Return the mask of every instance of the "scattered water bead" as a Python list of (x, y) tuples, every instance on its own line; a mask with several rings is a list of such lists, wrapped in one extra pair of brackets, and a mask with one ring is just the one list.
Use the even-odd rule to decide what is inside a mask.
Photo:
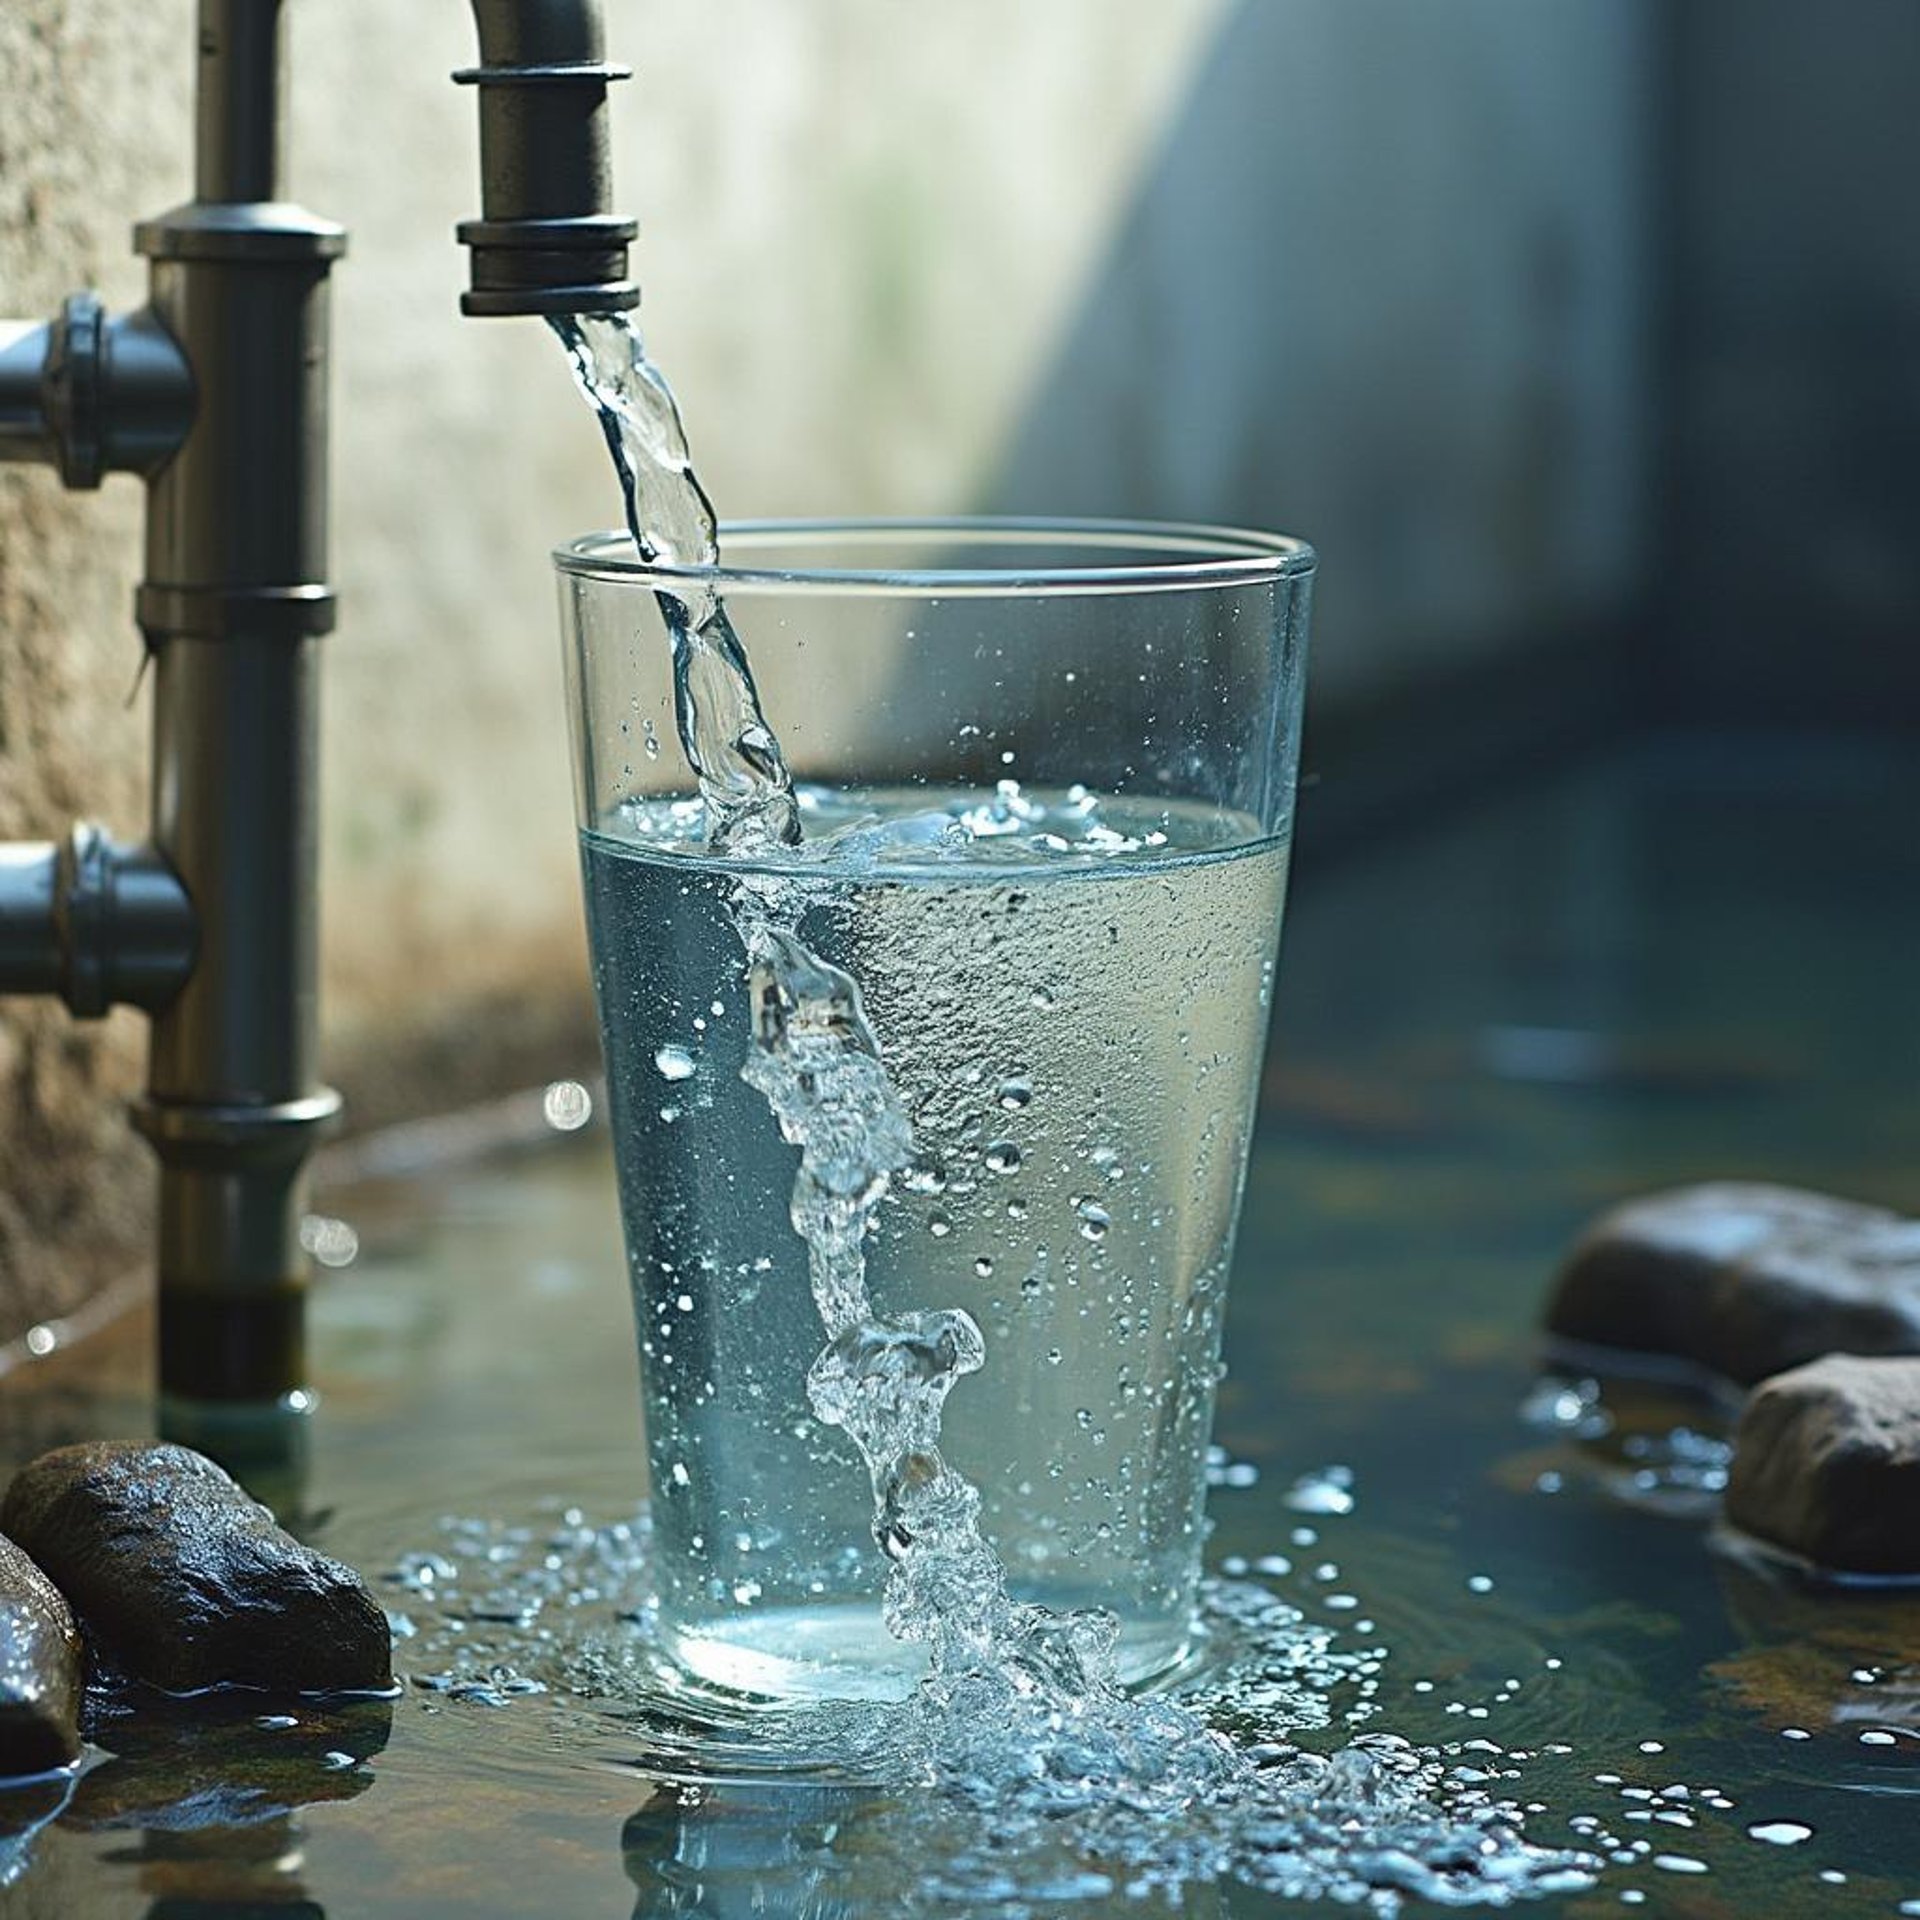
[(662, 1045), (655, 1054), (655, 1066), (662, 1077), (671, 1082), (683, 1081), (691, 1077), (696, 1070), (696, 1064), (692, 1056), (685, 1048), (673, 1045)]
[(1033, 1086), (1031, 1080), (1023, 1075), (1014, 1075), (1004, 1080), (998, 1090), (998, 1102), (1002, 1109), (1008, 1111), (1019, 1111), (1028, 1106), (1033, 1098)]
[(1749, 1837), (1765, 1844), (1782, 1847), (1800, 1844), (1813, 1837), (1814, 1829), (1808, 1825), (1788, 1819), (1752, 1824), (1746, 1830)]
[(1345, 1465), (1332, 1465), (1299, 1477), (1282, 1496), (1284, 1504), (1294, 1511), (1319, 1516), (1342, 1516), (1352, 1513), (1355, 1504), (1353, 1472)]
[(1001, 1139), (993, 1142), (988, 1146), (983, 1157), (987, 1169), (994, 1173), (1004, 1175), (1018, 1171), (1022, 1164), (1021, 1149), (1013, 1141)]
[(1082, 1198), (1075, 1204), (1075, 1210), (1080, 1222), (1080, 1232), (1086, 1239), (1097, 1242), (1105, 1237), (1111, 1222), (1111, 1217), (1106, 1208), (1090, 1198)]
[(557, 1132), (575, 1132), (585, 1127), (592, 1119), (593, 1103), (590, 1090), (578, 1081), (563, 1080), (552, 1083), (545, 1089), (542, 1100), (542, 1110), (546, 1123)]
[(1536, 1382), (1521, 1404), (1520, 1417), (1529, 1424), (1565, 1432), (1576, 1438), (1586, 1439), (1602, 1437), (1612, 1430), (1612, 1418), (1603, 1405), (1600, 1381), (1589, 1377), (1571, 1377), (1549, 1374)]
[(304, 1250), (323, 1266), (336, 1269), (351, 1265), (359, 1253), (359, 1237), (355, 1228), (343, 1219), (310, 1213), (303, 1219), (300, 1229), (300, 1242)]

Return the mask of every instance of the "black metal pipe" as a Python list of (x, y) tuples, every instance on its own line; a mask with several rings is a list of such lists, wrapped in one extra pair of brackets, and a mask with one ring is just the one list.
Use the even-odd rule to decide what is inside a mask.
[(327, 553), (328, 271), (345, 246), (341, 229), (279, 200), (280, 0), (201, 0), (198, 114), (201, 198), (139, 226), (135, 243), (151, 262), (152, 309), (193, 372), (198, 397), (190, 432), (150, 483), (146, 567), (136, 612), (154, 657), (153, 837), (196, 908), (200, 939), (192, 976), (153, 1020), (148, 1089), (134, 1117), (161, 1159), (159, 1285), (162, 1392), (170, 1397), (268, 1403), (303, 1386), (306, 1258), (300, 1244), (307, 1155), (339, 1106), (318, 1075), (319, 640), (334, 622)]
[[(151, 261), (151, 306), (111, 320), (92, 296), (77, 296), (51, 327), (0, 326), (0, 457), (55, 460), (71, 485), (96, 485), (105, 470), (136, 470), (149, 480), (146, 569), (136, 611), (154, 659), (153, 845), (118, 849), (91, 827), (64, 847), (0, 848), (0, 990), (60, 991), (78, 1013), (128, 1001), (153, 1013), (148, 1089), (134, 1116), (161, 1159), (159, 1266), (161, 1389), (172, 1402), (303, 1405), (306, 1258), (300, 1243), (308, 1155), (339, 1106), (318, 1076), (318, 705), (320, 640), (334, 621), (327, 571), (328, 271), (345, 246), (341, 229), (280, 200), (284, 93), (283, 0), (199, 0), (195, 200), (138, 226), (135, 246)], [(610, 313), (638, 303), (625, 255), (634, 227), (611, 213), (606, 87), (625, 73), (605, 61), (599, 0), (473, 0), (482, 64), (458, 77), (479, 89), (483, 215), (459, 230), (472, 251), (471, 314)]]
[(471, 279), (461, 309), (471, 315), (605, 313), (637, 306), (639, 289), (628, 277), (627, 248), (636, 226), (611, 212), (607, 87), (630, 70), (606, 62), (599, 0), (472, 0), (481, 64), (453, 76), (478, 90), (482, 218), (461, 224), (457, 236), (471, 251)]
[(285, 137), (281, 101), (285, 72), (280, 0), (202, 0), (199, 9), (195, 197), (202, 202), (239, 203), (278, 200)]

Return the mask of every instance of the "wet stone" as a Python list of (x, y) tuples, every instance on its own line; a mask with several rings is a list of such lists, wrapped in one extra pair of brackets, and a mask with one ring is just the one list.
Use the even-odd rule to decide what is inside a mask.
[(284, 1693), (384, 1688), (391, 1682), (391, 1641), (384, 1613), (356, 1572), (294, 1540), (215, 1463), (187, 1448), (169, 1444), (88, 1443), (46, 1453), (17, 1474), (0, 1507), (0, 1525), (36, 1558), (76, 1609), (94, 1642), (133, 1677), (179, 1693), (232, 1684)]
[(1578, 1241), (1561, 1269), (1546, 1315), (1549, 1332), (1562, 1340), (1678, 1361), (1746, 1386), (1834, 1351), (1873, 1355), (1920, 1354), (1920, 1224), (1882, 1208), (1792, 1188), (1752, 1183), (1709, 1183), (1646, 1196), (1604, 1214)]
[(72, 1763), (79, 1755), (78, 1713), (82, 1694), (82, 1642), (68, 1603), (38, 1565), (12, 1540), (0, 1535), (0, 1777), (15, 1778), (46, 1772)]
[(1920, 1359), (1831, 1356), (1764, 1382), (1749, 1399), (1740, 1419), (1726, 1501), (1727, 1516), (1735, 1526), (1833, 1571), (1920, 1575)]

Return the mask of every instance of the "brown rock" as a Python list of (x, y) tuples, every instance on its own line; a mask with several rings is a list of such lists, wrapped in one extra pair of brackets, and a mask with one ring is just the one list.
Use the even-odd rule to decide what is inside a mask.
[(1920, 1224), (1882, 1208), (1780, 1186), (1713, 1182), (1636, 1199), (1605, 1214), (1580, 1238), (1562, 1268), (1546, 1314), (1550, 1332), (1568, 1341), (1673, 1359), (1747, 1385), (1831, 1352), (1886, 1355), (1920, 1354)]
[(82, 1642), (68, 1603), (38, 1565), (13, 1541), (0, 1534), (0, 1774), (10, 1778), (47, 1772), (71, 1763), (79, 1754), (78, 1714), (82, 1696)]
[(384, 1613), (357, 1573), (294, 1540), (216, 1464), (190, 1449), (170, 1444), (87, 1443), (45, 1453), (16, 1476), (0, 1509), (0, 1525), (33, 1555), (68, 1598), (98, 1645), (135, 1677), (178, 1693), (227, 1684), (287, 1692), (369, 1689), (391, 1684), (391, 1639)]
[(1833, 1571), (1869, 1574), (1920, 1574), (1920, 1359), (1831, 1356), (1766, 1381), (1750, 1397), (1740, 1419), (1726, 1498), (1726, 1515), (1735, 1526)]

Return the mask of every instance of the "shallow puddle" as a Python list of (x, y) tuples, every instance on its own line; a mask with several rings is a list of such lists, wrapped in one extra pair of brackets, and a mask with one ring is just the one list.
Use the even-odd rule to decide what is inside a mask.
[[(1598, 1876), (1529, 1910), (1891, 1915), (1920, 1897), (1920, 1596), (1809, 1596), (1707, 1546), (1720, 1429), (1714, 1409), (1641, 1390), (1596, 1401), (1576, 1377), (1538, 1391), (1532, 1327), (1555, 1254), (1591, 1211), (1631, 1189), (1734, 1172), (1832, 1187), (1920, 1211), (1920, 996), (1920, 855), (1909, 834), (1920, 784), (1867, 753), (1814, 748), (1697, 751), (1682, 744), (1567, 774), (1304, 877), (1286, 935), (1275, 1051), (1235, 1276), (1212, 1506), (1213, 1618), (1241, 1659), (1194, 1682), (1210, 1717), (1248, 1748), (1287, 1728), (1306, 1754), (1389, 1735), (1440, 1753), (1450, 1803), (1512, 1801), (1535, 1844), (1593, 1856)], [(633, 1573), (641, 1478), (631, 1331), (605, 1143), (590, 1133), (464, 1171), (327, 1192), (335, 1253), (317, 1304), (319, 1413), (307, 1472), (258, 1489), (372, 1578), (400, 1625), (401, 1698), (328, 1711), (263, 1701), (141, 1708), (98, 1725), (104, 1758), (71, 1788), (0, 1795), (0, 1907), (18, 1913), (440, 1915), (970, 1912), (1256, 1914), (1331, 1880), (1270, 1878), (1183, 1886), (1124, 1854), (1010, 1852), (995, 1885), (978, 1834), (909, 1791), (747, 1775), (763, 1741), (749, 1727), (732, 1750), (647, 1688), (643, 1576)], [(0, 1443), (14, 1460), (65, 1437), (149, 1430), (138, 1321), (0, 1381)]]

